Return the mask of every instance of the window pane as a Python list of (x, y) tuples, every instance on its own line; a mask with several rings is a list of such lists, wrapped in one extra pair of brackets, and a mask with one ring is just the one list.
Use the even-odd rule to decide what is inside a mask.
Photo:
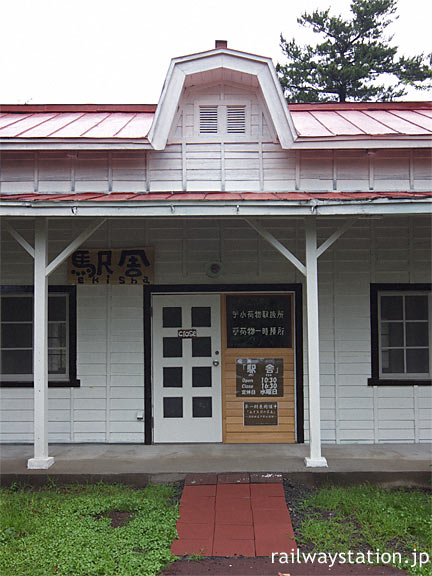
[(192, 339), (192, 357), (211, 357), (211, 337), (197, 337)]
[(49, 374), (66, 374), (66, 351), (52, 351), (48, 350), (48, 370)]
[(404, 360), (403, 349), (396, 349), (394, 350), (382, 350), (382, 373), (389, 374), (404, 374)]
[(182, 339), (175, 337), (163, 337), (163, 357), (182, 357)]
[(407, 373), (414, 373), (429, 374), (429, 349), (407, 349), (406, 353), (407, 365)]
[(32, 322), (33, 316), (33, 299), (31, 296), (25, 297), (26, 296), (18, 297), (11, 297), (3, 296), (1, 299), (1, 317), (2, 321), (28, 321)]
[(212, 387), (212, 367), (192, 367), (192, 387)]
[(49, 296), (48, 303), (48, 317), (49, 321), (66, 321), (66, 296)]
[(403, 296), (381, 296), (381, 320), (403, 320)]
[(0, 373), (5, 374), (32, 374), (32, 350), (3, 350), (1, 353), (1, 360)]
[(181, 307), (163, 307), (162, 313), (163, 317), (163, 327), (167, 328), (172, 327), (182, 327), (182, 311)]
[(428, 299), (427, 295), (414, 295), (412, 296), (406, 296), (405, 300), (406, 312), (406, 320), (428, 320)]
[(204, 417), (212, 417), (212, 397), (193, 397), (193, 418)]
[(404, 345), (403, 338), (403, 323), (394, 322), (390, 323), (384, 322), (381, 325), (381, 347), (391, 347), (402, 346)]
[(32, 348), (32, 324), (15, 324), (11, 323), (1, 325), (1, 348)]
[(50, 323), (48, 326), (48, 344), (49, 348), (62, 348), (66, 347), (66, 324), (62, 323)]
[(182, 367), (163, 367), (163, 387), (168, 388), (182, 388)]
[(183, 418), (183, 401), (182, 397), (165, 397), (163, 400), (163, 410), (164, 418)]
[(211, 327), (211, 307), (192, 307), (192, 327)]
[(429, 342), (429, 326), (427, 322), (407, 322), (406, 327), (406, 346), (428, 346)]

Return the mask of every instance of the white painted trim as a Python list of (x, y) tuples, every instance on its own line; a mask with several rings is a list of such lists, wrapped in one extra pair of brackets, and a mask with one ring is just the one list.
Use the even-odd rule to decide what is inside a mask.
[(99, 228), (103, 225), (106, 220), (107, 219), (103, 219), (98, 222), (90, 224), (84, 231), (80, 233), (78, 237), (69, 244), (46, 268), (46, 276), (48, 277), (55, 270), (84, 242)]
[(9, 233), (24, 249), (33, 259), (35, 256), (34, 248), (7, 222), (4, 222), (4, 226), (5, 228)]
[(175, 66), (174, 61), (172, 61), (166, 78), (164, 86), (148, 136), (148, 140), (154, 149), (159, 150), (164, 149), (170, 132), (184, 85), (186, 75), (182, 70)]
[(344, 223), (340, 228), (336, 231), (326, 240), (321, 244), (317, 250), (317, 256), (318, 258), (329, 248), (333, 245), (335, 241), (347, 231), (355, 222), (358, 218), (352, 218)]
[(153, 149), (147, 138), (142, 140), (123, 140), (99, 141), (95, 139), (83, 139), (79, 140), (73, 139), (66, 141), (53, 141), (49, 138), (44, 139), (27, 141), (23, 139), (0, 139), (0, 150), (94, 150), (146, 150)]
[(305, 149), (323, 149), (327, 150), (334, 149), (381, 149), (386, 148), (390, 149), (409, 148), (431, 148), (431, 143), (430, 136), (423, 138), (409, 138), (405, 136), (399, 136), (398, 139), (391, 139), (367, 138), (363, 139), (359, 138), (355, 139), (331, 137), (333, 139), (317, 139), (313, 138), (307, 139), (301, 139), (300, 137), (292, 144), (291, 148), (296, 150)]
[(306, 467), (324, 467), (328, 464), (321, 454), (321, 425), (320, 402), (320, 365), (319, 344), (318, 269), (316, 217), (305, 219), (306, 261), (306, 298), (307, 320), (307, 347), (308, 369), (309, 409), (309, 439), (310, 457), (305, 459)]
[(245, 219), (246, 222), (260, 235), (264, 238), (279, 252), (287, 259), (306, 277), (306, 268), (294, 254), (289, 250), (278, 240), (269, 232), (266, 230), (253, 219)]
[(37, 218), (35, 222), (35, 246), (34, 269), (34, 319), (33, 323), (34, 337), (33, 351), (34, 379), (34, 458), (30, 459), (27, 464), (28, 468), (49, 468), (55, 460), (48, 456), (48, 279), (46, 273), (48, 254), (48, 222), (46, 218)]
[(419, 200), (400, 200), (384, 199), (349, 201), (320, 201), (316, 200), (298, 201), (211, 201), (163, 201), (95, 202), (85, 201), (81, 202), (39, 201), (32, 203), (24, 201), (6, 201), (3, 197), (0, 207), (0, 216), (17, 217), (51, 216), (56, 217), (102, 217), (106, 218), (125, 217), (157, 217), (161, 216), (180, 217), (239, 217), (246, 218), (265, 217), (306, 216), (310, 215), (321, 216), (346, 216), (432, 214), (432, 199), (426, 198)]

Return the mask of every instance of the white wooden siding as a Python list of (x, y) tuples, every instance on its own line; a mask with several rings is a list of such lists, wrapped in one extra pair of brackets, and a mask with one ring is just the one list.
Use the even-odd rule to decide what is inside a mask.
[[(321, 364), (322, 434), (323, 442), (424, 442), (432, 440), (432, 405), (431, 388), (422, 386), (370, 387), (366, 383), (371, 371), (369, 299), (370, 282), (429, 282), (431, 275), (431, 221), (427, 216), (400, 217), (360, 220), (319, 259), (319, 275)], [(134, 286), (79, 286), (78, 291), (78, 376), (82, 382), (79, 389), (49, 389), (50, 442), (144, 442), (144, 423), (136, 420), (137, 412), (144, 410), (142, 288)], [(155, 282), (159, 284), (248, 283), (294, 283), (303, 281), (300, 274), (242, 220), (168, 219), (121, 219), (108, 222), (85, 244), (89, 247), (154, 245), (156, 251)], [(5, 442), (31, 442), (33, 428), (33, 393), (31, 389), (2, 388), (0, 392), (0, 439)], [(2, 235), (0, 275), (4, 284), (31, 284), (33, 263), (22, 248), (3, 230)], [(261, 222), (300, 258), (304, 258), (304, 225), (300, 219), (265, 219)], [(54, 257), (86, 224), (81, 220), (69, 219), (50, 222), (50, 258)], [(323, 242), (338, 226), (336, 219), (326, 219), (319, 222), (319, 241)], [(31, 242), (33, 238), (32, 222), (20, 220), (13, 224)], [(222, 273), (216, 280), (205, 275), (208, 263), (222, 261)], [(50, 279), (50, 284), (66, 284), (66, 268), (63, 264)], [(307, 439), (307, 368), (305, 364), (305, 430)]]
[(258, 142), (214, 142), (171, 144), (163, 151), (112, 153), (83, 151), (76, 154), (38, 152), (30, 153), (2, 152), (0, 164), (0, 192), (6, 194), (27, 193), (120, 192), (144, 193), (150, 191), (178, 191), (279, 192), (301, 190), (311, 192), (336, 191), (346, 192), (430, 190), (432, 169), (430, 151), (379, 151), (369, 156), (366, 151), (331, 152), (327, 151), (308, 151), (296, 152), (284, 150), (269, 138)]

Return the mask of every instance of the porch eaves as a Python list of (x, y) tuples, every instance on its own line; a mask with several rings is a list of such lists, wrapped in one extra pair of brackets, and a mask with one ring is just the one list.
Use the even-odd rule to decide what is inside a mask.
[(36, 194), (0, 195), (0, 216), (9, 217), (37, 217), (41, 216), (62, 217), (103, 217), (107, 218), (126, 217), (258, 217), (270, 216), (274, 217), (299, 216), (376, 215), (419, 214), (432, 214), (432, 192), (396, 192), (350, 193), (337, 192), (329, 193), (310, 193), (295, 192), (291, 193), (159, 193), (135, 194), (131, 193), (51, 195)]

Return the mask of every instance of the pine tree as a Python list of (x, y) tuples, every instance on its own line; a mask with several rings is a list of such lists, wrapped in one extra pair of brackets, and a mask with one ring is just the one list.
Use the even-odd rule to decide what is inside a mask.
[[(289, 42), (281, 35), (281, 49), (287, 60), (287, 64), (277, 64), (277, 70), (281, 84), (288, 102), (391, 100), (406, 95), (406, 86), (410, 85), (418, 89), (426, 89), (432, 87), (432, 55), (427, 56), (423, 53), (414, 57), (397, 57), (398, 48), (390, 45), (392, 37), (384, 38), (384, 32), (391, 22), (396, 18), (397, 0), (352, 0), (350, 6), (352, 17), (348, 19), (330, 15), (330, 9), (322, 11), (315, 10), (312, 14), (305, 13), (297, 20), (300, 25), (311, 28), (316, 33), (321, 35), (322, 41), (315, 46), (308, 45), (299, 46), (294, 39)], [(387, 75), (385, 84), (382, 75)]]

